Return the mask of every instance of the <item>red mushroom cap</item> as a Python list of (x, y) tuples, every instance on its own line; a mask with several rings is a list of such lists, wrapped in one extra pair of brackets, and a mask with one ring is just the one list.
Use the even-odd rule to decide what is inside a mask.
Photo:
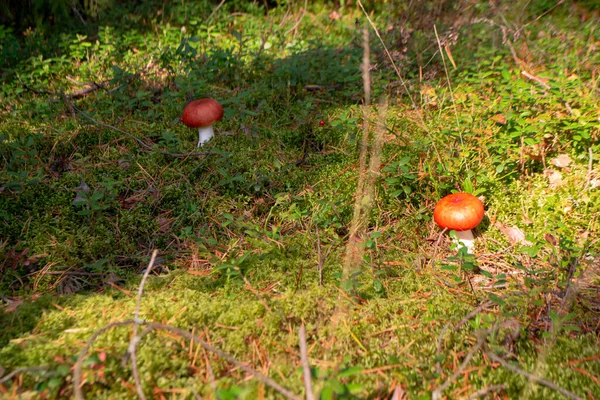
[(186, 126), (193, 128), (200, 128), (208, 126), (222, 119), (223, 115), (223, 108), (216, 100), (209, 98), (205, 98), (192, 101), (186, 105), (183, 111), (183, 115), (180, 119)]
[(480, 223), (484, 215), (484, 207), (482, 202), (475, 196), (468, 193), (461, 192), (446, 196), (438, 202), (434, 210), (434, 220), (440, 227), (458, 231), (466, 231), (474, 228)]

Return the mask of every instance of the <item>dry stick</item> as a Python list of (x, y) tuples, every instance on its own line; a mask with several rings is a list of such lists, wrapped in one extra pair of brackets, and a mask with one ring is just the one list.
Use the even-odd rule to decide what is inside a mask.
[(469, 352), (459, 367), (454, 373), (454, 374), (447, 379), (446, 382), (432, 392), (431, 400), (437, 400), (441, 399), (443, 391), (447, 389), (452, 383), (463, 371), (465, 369), (476, 352), (482, 347), (484, 338), (483, 337), (479, 337), (476, 344)]
[(588, 171), (587, 177), (585, 185), (583, 189), (585, 191), (587, 190), (590, 184), (591, 179), (593, 171), (593, 152), (592, 147), (589, 147), (588, 150), (589, 154)]
[[(32, 87), (20, 81), (24, 88), (36, 94), (41, 94), (48, 95), (57, 96), (69, 99), (76, 99), (81, 98), (99, 89), (105, 89), (105, 83), (108, 83), (110, 81), (106, 81), (99, 84), (95, 82), (88, 83), (89, 86), (86, 88), (69, 94), (62, 92), (56, 92), (44, 90), (39, 90)], [(81, 82), (77, 84), (82, 85)]]
[(503, 359), (488, 351), (486, 351), (487, 356), (492, 360), (499, 363), (504, 367), (511, 371), (523, 376), (534, 382), (547, 387), (556, 391), (571, 399), (581, 400), (582, 398), (571, 392), (558, 386), (552, 382), (546, 380), (514, 366)]
[(204, 356), (206, 364), (207, 373), (210, 380), (211, 387), (216, 397), (218, 398), (218, 389), (213, 370), (207, 353), (205, 349), (203, 349)]
[(323, 270), (324, 260), (322, 254), (320, 236), (318, 225), (319, 224), (315, 224), (316, 231), (317, 247), (318, 259), (317, 270), (319, 278), (319, 286), (323, 286)]
[(20, 368), (16, 369), (5, 375), (1, 377), (0, 382), (0, 384), (3, 384), (7, 382), (15, 376), (22, 373), (39, 372), (43, 371), (47, 371), (51, 369), (51, 367), (47, 366), (33, 366), (35, 367), (30, 367)]
[(212, 12), (207, 19), (207, 21), (210, 21), (218, 11), (223, 5), (224, 4), (226, 0), (221, 0), (221, 1), (215, 8)]
[(124, 326), (129, 325), (135, 322), (132, 320), (126, 320), (124, 321), (114, 322), (107, 325), (95, 332), (90, 338), (84, 347), (80, 351), (78, 358), (74, 365), (73, 380), (73, 388), (74, 396), (76, 400), (83, 400), (82, 381), (82, 371), (83, 361), (86, 355), (89, 351), (91, 347), (94, 342), (100, 335), (114, 327), (120, 326)]
[[(146, 326), (146, 328), (140, 335), (140, 339), (153, 330), (160, 330), (169, 331), (185, 338), (198, 344), (206, 350), (213, 353), (235, 366), (247, 372), (252, 375), (258, 380), (280, 393), (288, 399), (295, 400), (301, 400), (301, 397), (297, 396), (270, 378), (255, 370), (239, 361), (227, 353), (204, 342), (201, 338), (182, 329), (158, 323), (143, 321), (138, 321), (140, 325)], [(74, 395), (76, 400), (83, 400), (82, 383), (82, 372), (83, 360), (94, 342), (99, 336), (113, 327), (131, 325), (137, 322), (133, 320), (126, 320), (109, 324), (94, 333), (80, 352), (77, 360), (74, 366), (73, 381)]]
[[(563, 321), (559, 318), (555, 320), (550, 317), (547, 317), (550, 321), (549, 337), (544, 342), (544, 346), (539, 353), (536, 363), (533, 369), (533, 373), (537, 375), (542, 375), (547, 364), (546, 360), (549, 356), (550, 348), (555, 346), (559, 333), (562, 329)], [(570, 267), (566, 279), (567, 285), (561, 303), (559, 304), (557, 312), (560, 316), (564, 312), (570, 312), (572, 308), (572, 305), (576, 298), (578, 291), (577, 282), (572, 280), (573, 275), (579, 263), (577, 259)], [(536, 380), (530, 380), (525, 388), (523, 397), (526, 398), (531, 397), (533, 389), (531, 382), (536, 382)], [(552, 312), (552, 307), (549, 305), (548, 313)]]
[(462, 134), (459, 121), (458, 114), (454, 97), (451, 83), (446, 63), (444, 55), (442, 49), (436, 26), (434, 23), (434, 31), (439, 49), (439, 53), (442, 60), (449, 89), (456, 119), (457, 129), (459, 132), (459, 137), (462, 146), (463, 143)]
[(446, 286), (452, 288), (456, 287), (455, 286), (447, 282), (436, 273), (435, 268), (435, 260), (437, 256), (437, 251), (442, 238), (444, 233), (448, 230), (445, 227), (440, 233), (434, 247), (434, 251), (433, 255), (429, 264), (432, 266), (431, 271), (435, 277), (439, 280)]
[(306, 13), (306, 11), (308, 0), (305, 0), (304, 6), (302, 9), (302, 13), (300, 17), (298, 19), (293, 27), (286, 32), (286, 35), (293, 31), (294, 33), (293, 37), (295, 38), (295, 37), (297, 33), (297, 29), (304, 17)]
[[(453, 330), (456, 331), (471, 319), (484, 309), (494, 304), (492, 301), (487, 301), (477, 307), (464, 317), (458, 324), (453, 327)], [(438, 360), (441, 358), (442, 344), (444, 334), (451, 324), (447, 323), (442, 329), (438, 337), (437, 342), (437, 356)], [(436, 368), (437, 372), (441, 375), (442, 371), (440, 361), (436, 361)]]
[(258, 291), (258, 290), (253, 287), (251, 283), (246, 277), (245, 275), (241, 274), (242, 277), (244, 282), (248, 287), (250, 291), (254, 294), (263, 305), (267, 311), (272, 312), (272, 309), (271, 309), (266, 301)]
[(258, 380), (275, 390), (288, 399), (295, 400), (301, 400), (301, 397), (296, 395), (273, 380), (236, 359), (227, 353), (206, 343), (201, 338), (182, 329), (154, 322), (146, 322), (145, 325), (147, 326), (146, 330), (150, 330), (157, 329), (171, 332), (195, 342), (208, 351), (210, 351), (231, 364), (241, 369), (254, 376)]
[(534, 81), (544, 88), (544, 89), (549, 90), (552, 88), (545, 82), (540, 78), (524, 70), (520, 72), (522, 73), (521, 74), (527, 78)]
[(314, 400), (314, 395), (312, 389), (311, 378), (311, 374), (307, 351), (306, 335), (304, 323), (299, 327), (299, 344), (300, 350), (301, 360), (303, 371), (303, 376), (304, 384), (306, 392), (306, 400)]
[(154, 265), (158, 251), (156, 248), (152, 253), (151, 259), (139, 285), (138, 294), (136, 304), (136, 308), (134, 316), (133, 336), (131, 338), (127, 352), (131, 359), (132, 370), (138, 396), (143, 400), (145, 400), (145, 396), (143, 390), (139, 377), (139, 371), (138, 373), (136, 352), (137, 346), (141, 338), (137, 335), (139, 323), (144, 322), (139, 319), (139, 315), (141, 304), (141, 299), (145, 283), (148, 276)]
[(498, 391), (505, 390), (509, 387), (505, 384), (499, 384), (497, 385), (491, 385), (474, 393), (470, 396), (469, 396), (468, 400), (473, 400), (486, 395), (490, 393)]
[(359, 242), (364, 225), (366, 206), (371, 201), (364, 201), (367, 170), (367, 163), (369, 148), (369, 131), (370, 117), (369, 112), (371, 89), (370, 87), (371, 83), (369, 67), (370, 67), (370, 56), (369, 33), (366, 27), (363, 31), (363, 57), (361, 67), (364, 90), (363, 121), (362, 128), (363, 132), (360, 144), (358, 179), (353, 210), (353, 216), (351, 224), (342, 274), (342, 287), (351, 279), (353, 270), (358, 269), (362, 260), (363, 248)]
[(437, 251), (442, 238), (444, 233), (449, 229), (445, 228), (440, 232), (434, 248), (434, 252), (431, 261), (431, 266), (434, 267), (435, 265), (435, 260), (437, 255)]
[(453, 329), (456, 330), (463, 326), (466, 323), (472, 318), (486, 308), (492, 306), (494, 303), (491, 301), (486, 301), (472, 311), (459, 322)]

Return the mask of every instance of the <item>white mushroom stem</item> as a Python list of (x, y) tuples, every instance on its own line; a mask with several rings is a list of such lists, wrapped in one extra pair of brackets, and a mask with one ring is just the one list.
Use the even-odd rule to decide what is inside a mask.
[(198, 128), (199, 138), (198, 144), (197, 147), (201, 147), (205, 143), (209, 141), (214, 135), (214, 132), (211, 124), (209, 126)]
[(457, 242), (461, 244), (463, 246), (467, 248), (467, 253), (469, 254), (473, 254), (474, 246), (474, 237), (471, 230), (468, 230), (464, 231), (456, 231)]

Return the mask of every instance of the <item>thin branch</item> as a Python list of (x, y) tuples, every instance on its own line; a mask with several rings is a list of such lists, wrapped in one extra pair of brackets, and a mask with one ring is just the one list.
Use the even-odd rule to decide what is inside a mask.
[(435, 267), (435, 260), (437, 255), (437, 251), (442, 238), (444, 233), (449, 229), (447, 228), (443, 228), (439, 235), (434, 248), (434, 252), (431, 261), (431, 266), (434, 267)]
[[(487, 307), (488, 307), (494, 304), (490, 301), (487, 301), (479, 306), (473, 310), (462, 319), (458, 324), (453, 327), (453, 331), (457, 331), (463, 325), (480, 312)], [(442, 346), (443, 336), (446, 331), (451, 325), (451, 323), (447, 323), (442, 329), (438, 337), (437, 342), (437, 356), (438, 360), (436, 363), (436, 369), (439, 374), (442, 373), (440, 360), (439, 361), (442, 350)]]
[(143, 390), (140, 380), (137, 365), (137, 358), (136, 353), (137, 345), (141, 339), (138, 335), (138, 329), (140, 321), (139, 316), (141, 305), (141, 300), (145, 283), (150, 272), (154, 266), (158, 251), (156, 248), (152, 253), (151, 259), (139, 285), (138, 294), (136, 302), (136, 308), (134, 316), (133, 335), (130, 341), (127, 353), (130, 357), (133, 375), (138, 395), (142, 400), (145, 400), (145, 396)]
[(523, 376), (534, 382), (547, 387), (556, 391), (568, 398), (576, 400), (582, 400), (582, 398), (571, 392), (558, 386), (552, 382), (539, 377), (512, 365), (500, 357), (496, 355), (489, 351), (486, 351), (487, 356), (493, 361), (497, 362), (507, 369), (513, 372)]
[(90, 338), (84, 347), (80, 351), (77, 360), (74, 365), (73, 380), (73, 388), (74, 396), (76, 400), (83, 400), (84, 398), (82, 388), (82, 373), (83, 361), (90, 349), (92, 345), (99, 336), (105, 332), (115, 327), (129, 325), (135, 322), (132, 320), (126, 320), (124, 321), (114, 322), (107, 325), (95, 332)]
[[(206, 350), (215, 354), (222, 359), (254, 376), (258, 380), (275, 390), (286, 398), (292, 400), (301, 400), (301, 397), (294, 394), (273, 380), (236, 359), (227, 353), (204, 342), (201, 338), (182, 329), (158, 323), (143, 321), (138, 321), (139, 325), (146, 326), (146, 329), (138, 336), (143, 337), (152, 330), (160, 330), (169, 331), (174, 333), (198, 344)], [(73, 381), (73, 386), (74, 396), (76, 400), (83, 400), (82, 381), (82, 373), (83, 361), (95, 341), (100, 335), (114, 327), (121, 326), (132, 325), (137, 322), (133, 320), (126, 320), (108, 324), (94, 333), (80, 352), (77, 360), (74, 366)]]
[(304, 384), (306, 392), (306, 400), (314, 400), (314, 395), (312, 389), (311, 378), (311, 374), (307, 351), (306, 335), (304, 323), (299, 327), (299, 344), (300, 350), (301, 360), (303, 371), (303, 376)]
[(99, 83), (93, 82), (87, 83), (88, 87), (72, 93), (56, 92), (44, 90), (39, 90), (32, 87), (22, 82), (21, 82), (24, 88), (36, 94), (41, 95), (50, 95), (60, 97), (64, 99), (78, 99), (83, 97), (97, 90), (101, 89), (105, 89), (105, 83), (110, 81), (104, 81), (106, 82)]
[(20, 368), (16, 369), (5, 375), (0, 379), (0, 384), (3, 384), (7, 382), (13, 378), (15, 376), (24, 373), (41, 372), (50, 370), (51, 368), (47, 366), (33, 366), (35, 367), (30, 367)]
[(322, 253), (320, 235), (318, 224), (315, 224), (316, 231), (317, 247), (318, 262), (317, 266), (317, 270), (319, 278), (319, 286), (323, 286), (323, 271), (324, 259)]
[(306, 13), (307, 3), (308, 5), (308, 0), (305, 0), (304, 6), (302, 9), (302, 13), (300, 17), (298, 19), (293, 27), (286, 32), (286, 35), (290, 34), (293, 30), (294, 34), (293, 36), (295, 37), (297, 33), (297, 29), (304, 17)]
[(482, 347), (483, 343), (483, 337), (479, 337), (476, 344), (468, 353), (459, 367), (454, 373), (454, 374), (447, 379), (443, 384), (432, 392), (431, 400), (440, 400), (442, 396), (443, 391), (445, 391), (459, 375), (461, 375), (464, 370), (468, 365), (475, 353)]
[(583, 191), (587, 191), (588, 187), (589, 187), (592, 176), (593, 170), (593, 153), (592, 146), (588, 148), (589, 155), (588, 170), (586, 182), (584, 186)]
[(520, 72), (522, 73), (521, 74), (527, 78), (534, 81), (547, 90), (551, 89), (551, 87), (545, 82), (540, 78), (524, 70)]
[(206, 21), (210, 21), (216, 14), (221, 7), (222, 7), (226, 0), (221, 0), (221, 1), (215, 8), (209, 16)]
[(294, 394), (287, 389), (280, 385), (272, 379), (268, 377), (239, 361), (227, 353), (206, 343), (201, 338), (182, 329), (154, 322), (146, 322), (145, 324), (148, 328), (169, 331), (195, 342), (208, 351), (210, 351), (231, 364), (241, 369), (254, 376), (258, 380), (275, 390), (286, 398), (293, 400), (301, 400), (301, 397)]
[(486, 395), (490, 393), (498, 391), (505, 390), (509, 387), (505, 384), (499, 384), (497, 385), (491, 385), (474, 393), (470, 396), (469, 396), (468, 400), (473, 400)]
[(464, 317), (453, 329), (456, 331), (471, 319), (483, 310), (488, 307), (492, 306), (494, 303), (490, 301), (486, 301), (480, 305)]

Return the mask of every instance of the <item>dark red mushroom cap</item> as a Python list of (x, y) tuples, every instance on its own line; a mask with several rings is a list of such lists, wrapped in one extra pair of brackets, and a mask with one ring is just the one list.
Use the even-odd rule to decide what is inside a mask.
[(193, 128), (200, 128), (208, 126), (222, 119), (223, 115), (223, 108), (216, 100), (209, 98), (204, 98), (192, 101), (185, 106), (182, 117), (180, 119), (186, 126)]
[(466, 231), (474, 228), (480, 223), (484, 215), (484, 207), (482, 202), (475, 196), (468, 193), (461, 192), (446, 196), (438, 202), (434, 210), (434, 220), (440, 227), (458, 231)]

